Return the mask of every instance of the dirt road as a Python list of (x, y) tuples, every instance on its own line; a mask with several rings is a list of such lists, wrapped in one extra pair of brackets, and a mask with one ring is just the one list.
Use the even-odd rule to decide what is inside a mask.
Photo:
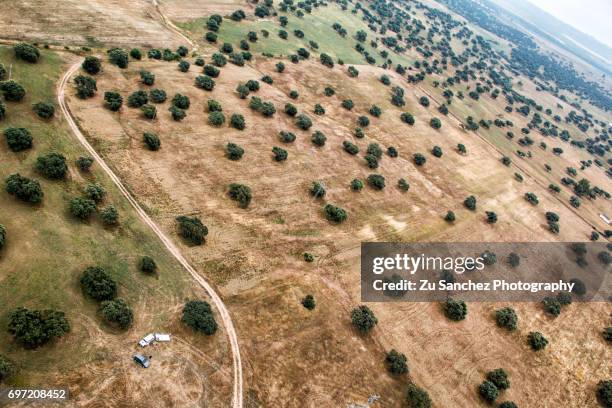
[(58, 86), (57, 91), (58, 102), (62, 113), (74, 135), (109, 177), (129, 202), (142, 220), (157, 236), (163, 243), (167, 249), (194, 279), (209, 295), (218, 311), (228, 336), (231, 348), (233, 363), (233, 372), (234, 378), (233, 385), (232, 408), (242, 408), (243, 404), (242, 364), (237, 336), (230, 314), (222, 300), (212, 287), (188, 262), (171, 240), (149, 216), (126, 188), (118, 177), (89, 143), (77, 125), (65, 101), (66, 86), (73, 75), (79, 70), (82, 60), (71, 66), (63, 76)]

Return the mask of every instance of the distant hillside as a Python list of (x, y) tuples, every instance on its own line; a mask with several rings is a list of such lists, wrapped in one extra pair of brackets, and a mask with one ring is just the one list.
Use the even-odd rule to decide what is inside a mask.
[(612, 49), (591, 36), (580, 31), (560, 20), (526, 0), (490, 0), (508, 12), (505, 17), (512, 19), (518, 24), (524, 27), (533, 33), (544, 38), (561, 47), (609, 75), (612, 75)]

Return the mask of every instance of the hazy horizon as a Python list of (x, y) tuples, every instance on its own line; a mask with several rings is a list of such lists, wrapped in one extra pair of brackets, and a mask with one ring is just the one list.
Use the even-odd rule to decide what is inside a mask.
[(610, 26), (610, 18), (612, 15), (612, 3), (608, 0), (585, 0), (579, 3), (574, 0), (527, 0), (532, 4), (547, 12), (560, 20), (585, 33), (590, 35), (599, 41), (612, 48), (612, 29)]

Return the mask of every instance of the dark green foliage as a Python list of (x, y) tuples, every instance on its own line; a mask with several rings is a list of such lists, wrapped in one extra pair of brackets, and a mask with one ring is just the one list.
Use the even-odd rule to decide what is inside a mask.
[(272, 151), (274, 156), (274, 160), (278, 162), (287, 160), (288, 155), (287, 151), (279, 147), (273, 147)]
[(159, 150), (161, 146), (161, 142), (157, 134), (146, 132), (144, 133), (143, 134), (143, 141), (149, 150), (154, 151), (155, 151)]
[[(6, 240), (6, 228), (3, 226), (5, 225), (0, 224), (0, 250), (4, 247)], [(0, 379), (1, 381), (1, 377)]]
[(346, 99), (342, 101), (342, 107), (348, 110), (352, 110), (354, 106), (354, 104), (352, 100), (350, 99)]
[(134, 108), (139, 108), (148, 103), (148, 96), (147, 92), (142, 90), (138, 90), (129, 95), (128, 100), (128, 106)]
[(575, 208), (579, 208), (581, 204), (581, 203), (580, 199), (576, 196), (572, 196), (571, 198), (570, 196), (570, 204)]
[(599, 402), (606, 408), (612, 408), (612, 380), (601, 380), (597, 385), (596, 395)]
[(54, 152), (52, 152), (38, 157), (36, 163), (36, 170), (40, 173), (46, 177), (50, 179), (63, 179), (67, 173), (68, 167), (66, 162), (66, 158), (62, 154)]
[(205, 36), (206, 41), (210, 42), (211, 43), (215, 43), (217, 40), (217, 34), (211, 31), (210, 31), (206, 33)]
[(205, 238), (208, 234), (208, 228), (204, 225), (202, 223), (200, 219), (196, 217), (180, 216), (175, 219), (178, 221), (179, 235), (186, 240), (195, 245), (199, 245), (204, 244)]
[(118, 48), (114, 48), (109, 51), (108, 56), (109, 54), (109, 59), (112, 64), (116, 65), (120, 68), (127, 68), (129, 61), (128, 54), (126, 50)]
[(428, 393), (414, 384), (410, 383), (407, 387), (406, 396), (406, 404), (408, 408), (431, 408), (432, 402), (430, 398)]
[(217, 111), (213, 111), (208, 114), (208, 123), (212, 126), (218, 127), (222, 126), (225, 122), (225, 115), (221, 112)]
[(378, 321), (373, 312), (370, 308), (365, 305), (361, 305), (351, 311), (351, 320), (354, 327), (362, 333), (366, 333), (373, 329), (377, 325)]
[(377, 190), (381, 190), (384, 189), (385, 185), (385, 180), (384, 176), (377, 174), (370, 174), (367, 179), (368, 185)]
[(0, 383), (12, 376), (16, 370), (16, 369), (12, 361), (5, 356), (1, 354), (0, 355)]
[(118, 111), (121, 107), (123, 102), (123, 98), (122, 97), (119, 93), (111, 91), (107, 91), (104, 95), (104, 99), (107, 107), (112, 111)]
[(272, 85), (273, 83), (273, 79), (269, 75), (265, 75), (261, 77), (261, 81), (268, 84)]
[(151, 120), (156, 118), (157, 114), (157, 110), (155, 106), (150, 104), (146, 104), (141, 107), (141, 110), (146, 118)]
[(373, 169), (379, 168), (378, 167), (379, 165), (377, 157), (371, 154), (366, 154), (366, 156), (364, 158), (366, 161), (368, 168)]
[(491, 211), (486, 211), (487, 223), (492, 224), (496, 223), (498, 219), (498, 217), (496, 213)]
[(257, 92), (260, 88), (259, 82), (256, 80), (248, 80), (245, 85), (251, 92)]
[(510, 331), (516, 330), (518, 326), (518, 317), (516, 313), (513, 308), (509, 307), (505, 307), (496, 311), (496, 322), (499, 327), (504, 328)]
[(88, 156), (82, 156), (77, 159), (76, 163), (80, 170), (85, 172), (89, 171), (94, 161), (94, 159)]
[(195, 83), (196, 87), (209, 91), (213, 90), (215, 86), (215, 81), (210, 77), (206, 75), (200, 75), (195, 78)]
[(454, 321), (464, 320), (467, 315), (467, 306), (465, 302), (461, 300), (457, 300), (450, 298), (443, 304), (443, 310), (446, 317)]
[(409, 125), (414, 125), (415, 121), (415, 120), (414, 116), (411, 113), (405, 112), (400, 115), (400, 119), (405, 123)]
[(498, 368), (487, 373), (486, 377), (488, 381), (492, 383), (500, 390), (507, 390), (510, 386), (510, 382), (508, 378), (508, 375), (504, 369)]
[(510, 166), (511, 162), (511, 159), (509, 157), (505, 156), (501, 158), (501, 160), (504, 165), (506, 166)]
[(409, 189), (409, 183), (403, 178), (402, 178), (398, 180), (398, 188), (402, 191), (407, 192)]
[(20, 102), (24, 97), (26, 93), (25, 88), (14, 80), (7, 80), (9, 81), (0, 82), (0, 91), (2, 91), (4, 95), (5, 100), (10, 101), (16, 102)]
[(438, 146), (434, 146), (432, 150), (432, 155), (438, 158), (442, 157), (443, 153), (441, 148)]
[(78, 75), (74, 80), (76, 86), (77, 92), (77, 96), (82, 99), (86, 99), (94, 96), (94, 95), (97, 90), (97, 84), (95, 79), (91, 77), (83, 75)]
[(237, 201), (241, 208), (247, 208), (251, 201), (252, 197), (251, 189), (247, 186), (242, 184), (232, 183), (229, 187), (229, 195), (231, 199)]
[[(205, 65), (203, 71), (204, 74), (208, 76), (213, 78), (217, 78), (219, 76), (220, 72), (219, 68), (216, 67), (212, 65)], [(224, 57), (223, 57), (224, 59), (226, 58)]]
[(278, 62), (275, 66), (277, 72), (281, 73), (284, 72), (285, 68), (285, 64), (281, 62)]
[(489, 403), (493, 403), (499, 395), (499, 391), (497, 387), (491, 381), (485, 380), (479, 387), (479, 393), (483, 399)]
[(524, 194), (524, 196), (527, 201), (534, 205), (537, 205), (539, 202), (538, 198), (534, 193), (528, 192)]
[(561, 305), (559, 301), (557, 299), (549, 297), (547, 297), (543, 299), (542, 304), (545, 311), (547, 313), (555, 317), (559, 315), (561, 312)]
[(327, 139), (325, 135), (325, 134), (320, 131), (315, 131), (312, 135), (311, 140), (313, 144), (319, 147), (321, 147), (325, 145)]
[(188, 48), (182, 45), (177, 48), (176, 53), (181, 57), (186, 57), (189, 51)]
[(10, 127), (5, 129), (3, 133), (6, 139), (9, 149), (14, 152), (19, 152), (24, 150), (29, 149), (33, 146), (33, 139), (30, 132), (24, 128), (14, 128)]
[(245, 85), (243, 84), (239, 84), (236, 89), (236, 91), (241, 99), (246, 99), (250, 92), (249, 88)]
[(454, 222), (456, 218), (455, 214), (454, 212), (449, 210), (445, 216), (445, 218), (444, 216), (445, 221), (450, 222)]
[(413, 160), (416, 166), (423, 166), (426, 162), (426, 157), (419, 153), (417, 153), (413, 155)]
[(190, 105), (190, 100), (188, 96), (180, 94), (176, 94), (173, 98), (172, 101), (172, 105), (180, 109), (184, 110), (189, 109)]
[(93, 56), (86, 56), (82, 65), (83, 70), (87, 72), (88, 74), (93, 75), (94, 75), (100, 72), (101, 68), (101, 62), (97, 57)]
[(427, 107), (430, 105), (430, 101), (429, 100), (426, 96), (422, 96), (419, 100), (419, 102), (422, 106)]
[(537, 332), (530, 332), (528, 335), (528, 342), (531, 347), (534, 351), (538, 351), (543, 349), (547, 346), (548, 342), (548, 341), (541, 333)]
[(194, 300), (196, 301), (190, 301), (185, 304), (182, 317), (182, 322), (196, 331), (209, 336), (214, 334), (217, 330), (218, 326), (215, 320), (210, 304), (204, 301)]
[(377, 117), (381, 117), (379, 116), (383, 113), (382, 112), (381, 108), (376, 105), (372, 105), (369, 110), (369, 112), (372, 116)]
[(140, 261), (140, 266), (139, 266), (141, 271), (148, 274), (154, 274), (157, 270), (157, 265), (153, 258), (152, 258), (148, 256), (143, 256)]
[(322, 183), (318, 181), (314, 181), (316, 182), (313, 182), (311, 187), (309, 191), (311, 195), (315, 198), (321, 198), (325, 197), (326, 193), (326, 191)]
[(363, 189), (364, 185), (364, 183), (359, 179), (353, 179), (350, 184), (350, 188), (354, 191), (360, 191)]
[(325, 96), (331, 97), (332, 96), (335, 94), (335, 90), (331, 87), (327, 86), (326, 88), (325, 86), (324, 92)]
[(388, 76), (383, 74), (380, 78), (380, 80), (383, 84), (387, 86), (391, 84), (391, 82)]
[(88, 183), (84, 190), (85, 195), (90, 199), (98, 203), (102, 201), (106, 195), (106, 191), (103, 186), (97, 183)]
[(167, 97), (167, 95), (165, 91), (161, 89), (152, 89), (149, 93), (149, 95), (151, 102), (156, 103), (162, 103), (166, 101)]
[(6, 68), (4, 64), (0, 63), (0, 82), (6, 80), (7, 76), (7, 72)]
[(244, 149), (238, 145), (230, 142), (226, 146), (226, 153), (228, 158), (235, 161), (241, 159), (244, 153)]
[(457, 151), (461, 154), (465, 154), (467, 153), (467, 149), (466, 149), (465, 145), (464, 145), (460, 143), (457, 146)]
[(314, 261), (315, 257), (311, 253), (305, 252), (303, 255), (305, 262), (306, 262), (310, 263)]
[(294, 133), (285, 131), (280, 131), (279, 134), (279, 140), (280, 140), (285, 143), (291, 143), (295, 141), (296, 139), (296, 137)]
[(495, 264), (497, 261), (497, 257), (495, 253), (488, 250), (485, 250), (481, 255), (482, 260), (483, 258), (483, 263), (488, 266)]
[(464, 206), (470, 210), (475, 211), (476, 209), (476, 199), (473, 195), (469, 195), (464, 201)]
[(160, 50), (156, 49), (150, 49), (147, 53), (148, 58), (160, 60), (162, 58), (162, 54)]
[(115, 324), (121, 329), (125, 330), (131, 326), (133, 321), (133, 312), (124, 299), (118, 298), (117, 299), (105, 301), (101, 303), (101, 312), (103, 316), (108, 323)]
[(14, 47), (15, 56), (19, 59), (23, 60), (30, 63), (37, 63), (40, 57), (40, 53), (38, 49), (34, 45), (27, 43), (17, 43)]
[(86, 295), (98, 301), (110, 300), (116, 297), (117, 291), (117, 285), (113, 278), (102, 268), (98, 266), (93, 266), (85, 269), (80, 279), (80, 284), (83, 291)]
[(314, 113), (317, 115), (323, 115), (325, 114), (325, 110), (322, 105), (318, 104), (315, 104), (314, 109)]
[(14, 196), (23, 201), (31, 203), (39, 203), (42, 199), (44, 195), (40, 184), (37, 180), (31, 179), (24, 177), (17, 173), (9, 175), (6, 180), (6, 190), (9, 194)]
[(79, 197), (75, 197), (70, 201), (69, 206), (69, 210), (72, 215), (80, 220), (85, 221), (92, 215), (96, 208), (96, 203), (92, 200)]
[(499, 408), (518, 408), (518, 407), (514, 402), (510, 401), (504, 401), (506, 402), (502, 402), (498, 407)]
[(3, 120), (6, 116), (6, 106), (0, 99), (0, 120)]
[(575, 278), (570, 280), (570, 284), (571, 283), (575, 284), (571, 292), (579, 296), (583, 296), (586, 292), (586, 287), (584, 283), (579, 279)]
[(440, 129), (442, 125), (440, 119), (433, 117), (430, 121), (430, 126), (435, 129)]
[(169, 109), (170, 112), (172, 117), (174, 121), (180, 121), (186, 117), (186, 113), (184, 110), (172, 105)]
[(154, 84), (155, 80), (155, 76), (154, 74), (150, 72), (145, 70), (141, 70), (140, 73), (141, 82), (145, 85), (151, 86)]
[(33, 349), (44, 345), (56, 338), (60, 338), (70, 331), (70, 325), (63, 312), (54, 310), (29, 310), (23, 307), (19, 307), (9, 313), (8, 320), (8, 332), (13, 335), (16, 341), (20, 343), (26, 348)]
[(357, 122), (358, 126), (363, 127), (361, 128), (369, 126), (370, 122), (369, 118), (366, 116), (362, 116), (364, 115), (357, 117)]
[(295, 123), (297, 127), (303, 130), (307, 130), (312, 126), (312, 122), (310, 118), (303, 114), (301, 114), (297, 116), (296, 121)]
[(324, 212), (327, 219), (332, 222), (337, 223), (342, 223), (347, 219), (348, 215), (346, 211), (340, 207), (330, 204), (326, 204), (324, 208)]
[(385, 359), (385, 364), (388, 370), (391, 374), (398, 375), (408, 374), (407, 358), (404, 354), (392, 349), (387, 355)]
[(112, 226), (117, 225), (118, 221), (118, 213), (116, 209), (113, 205), (108, 205), (108, 206), (101, 210), (100, 213), (100, 217), (103, 223), (108, 226)]
[(353, 78), (358, 77), (359, 73), (359, 71), (353, 66), (349, 66), (348, 69), (348, 75)]
[(203, 67), (205, 65), (205, 61), (204, 58), (200, 57), (197, 57), (194, 63), (195, 63), (196, 67), (197, 66)]
[(245, 120), (243, 115), (239, 114), (232, 114), (230, 120), (230, 125), (236, 129), (240, 130), (244, 130), (246, 126)]
[(374, 156), (378, 159), (382, 158), (382, 156), (383, 152), (378, 143), (370, 143), (367, 148), (367, 153)]
[(291, 116), (295, 116), (297, 113), (298, 112), (296, 107), (292, 104), (291, 103), (287, 103), (286, 105), (285, 103), (285, 108), (284, 110), (287, 115)]
[(334, 64), (333, 59), (328, 55), (324, 53), (321, 53), (320, 56), (320, 63), (330, 68), (333, 68)]
[(570, 304), (572, 303), (572, 297), (570, 292), (562, 291), (557, 294), (556, 299), (562, 307)]
[(218, 69), (214, 70), (215, 66), (217, 67), (222, 67), (226, 65), (227, 64), (227, 60), (225, 56), (223, 54), (219, 53), (215, 53), (211, 56), (214, 66), (207, 65), (204, 67), (204, 71), (207, 75), (215, 77), (219, 75), (219, 71)]
[(141, 60), (142, 58), (142, 54), (141, 50), (137, 48), (134, 48), (130, 50), (130, 55), (133, 59), (137, 60)]
[(310, 310), (314, 310), (316, 306), (316, 303), (314, 297), (311, 295), (307, 295), (302, 299), (301, 303), (306, 309)]
[(396, 148), (392, 146), (389, 146), (387, 149), (387, 155), (390, 157), (394, 158), (398, 157), (398, 152)]
[(605, 327), (602, 333), (604, 339), (608, 342), (612, 342), (612, 327)]

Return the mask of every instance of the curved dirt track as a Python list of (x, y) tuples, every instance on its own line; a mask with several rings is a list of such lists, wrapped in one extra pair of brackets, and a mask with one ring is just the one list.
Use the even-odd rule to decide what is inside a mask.
[(118, 177), (89, 143), (78, 127), (65, 101), (65, 90), (69, 80), (80, 67), (83, 60), (79, 60), (68, 69), (61, 79), (57, 89), (57, 97), (61, 111), (74, 135), (110, 178), (131, 205), (142, 220), (155, 234), (162, 242), (168, 250), (193, 278), (209, 295), (218, 311), (228, 336), (230, 343), (233, 362), (233, 373), (234, 379), (233, 383), (232, 408), (242, 408), (243, 404), (242, 366), (239, 345), (235, 328), (226, 306), (210, 284), (192, 267), (171, 240), (149, 216), (126, 188)]

